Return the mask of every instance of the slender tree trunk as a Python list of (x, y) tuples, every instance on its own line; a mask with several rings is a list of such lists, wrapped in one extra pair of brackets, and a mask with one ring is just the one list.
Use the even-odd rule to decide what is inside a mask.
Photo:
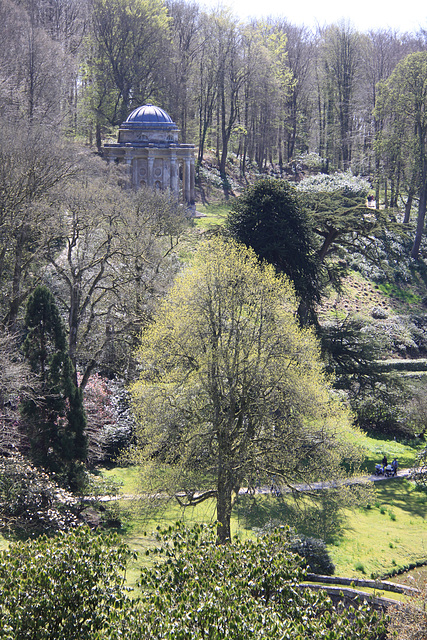
[(413, 246), (411, 252), (411, 257), (414, 259), (418, 259), (419, 251), (424, 228), (425, 217), (427, 205), (427, 184), (426, 180), (423, 180), (423, 186), (421, 191), (418, 209), (418, 213), (416, 233)]
[(231, 539), (231, 525), (232, 499), (233, 484), (230, 470), (225, 458), (221, 457), (218, 470), (217, 495), (217, 518), (218, 524), (217, 531), (218, 543), (223, 544), (229, 542)]
[(413, 193), (409, 192), (405, 205), (405, 212), (403, 222), (405, 224), (409, 223), (410, 219), (410, 214), (412, 206), (413, 198)]

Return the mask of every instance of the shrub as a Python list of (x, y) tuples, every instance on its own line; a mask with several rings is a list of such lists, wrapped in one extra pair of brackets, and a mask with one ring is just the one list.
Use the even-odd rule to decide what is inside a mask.
[(36, 638), (40, 640), (74, 640), (86, 638), (93, 640), (108, 640), (122, 637), (131, 638), (130, 631), (134, 609), (123, 587), (123, 578), (126, 564), (132, 552), (115, 537), (102, 537), (94, 535), (85, 527), (79, 527), (76, 531), (58, 535), (52, 539), (42, 536), (39, 540), (13, 544), (8, 550), (0, 552), (0, 638), (7, 640)]
[(88, 460), (90, 466), (100, 463), (111, 462), (134, 441), (134, 420), (129, 407), (129, 396), (122, 380), (109, 380), (96, 373), (90, 379), (85, 388), (84, 397), (84, 405), (87, 418)]
[(218, 545), (214, 527), (197, 525), (190, 530), (179, 524), (166, 531), (158, 531), (156, 542), (154, 564), (143, 569), (141, 574), (142, 604), (144, 612), (144, 626), (141, 640), (164, 638), (200, 639), (218, 640), (222, 638), (253, 640), (284, 638), (295, 640), (306, 638), (328, 640), (380, 639), (385, 630), (381, 617), (364, 606), (337, 611), (324, 593), (298, 587), (303, 575), (296, 556), (290, 552), (288, 530), (283, 527), (256, 539), (243, 542), (235, 539), (229, 544)]
[(15, 454), (8, 457), (0, 458), (0, 528), (4, 530), (12, 529), (16, 532), (25, 534), (32, 533), (50, 532), (69, 529), (77, 524), (78, 501), (71, 493), (60, 487), (44, 472), (34, 466), (20, 454)]
[(403, 411), (404, 407), (400, 405), (399, 399), (395, 398), (393, 404), (393, 399), (390, 395), (383, 397), (372, 396), (368, 396), (361, 400), (357, 398), (352, 403), (352, 408), (355, 412), (357, 426), (367, 432), (373, 432), (390, 436), (413, 436), (413, 429), (409, 423), (405, 421)]
[(360, 571), (363, 574), (367, 573), (366, 572), (363, 563), (361, 563), (360, 561), (356, 563), (355, 566), (356, 571)]
[(323, 540), (302, 535), (298, 535), (293, 538), (290, 545), (290, 550), (304, 559), (308, 570), (311, 572), (323, 575), (333, 575), (335, 571), (335, 566), (332, 561)]

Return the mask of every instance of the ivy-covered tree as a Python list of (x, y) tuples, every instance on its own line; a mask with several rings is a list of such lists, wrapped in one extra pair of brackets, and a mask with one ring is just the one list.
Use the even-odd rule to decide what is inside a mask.
[(67, 484), (77, 489), (79, 464), (86, 459), (85, 417), (81, 392), (75, 385), (75, 375), (68, 353), (65, 329), (53, 296), (47, 287), (39, 285), (28, 300), (25, 321), (26, 336), (23, 346), (23, 350), (32, 370), (39, 380), (38, 396), (23, 402), (22, 409), (31, 450), (31, 457), (35, 463), (56, 474)]

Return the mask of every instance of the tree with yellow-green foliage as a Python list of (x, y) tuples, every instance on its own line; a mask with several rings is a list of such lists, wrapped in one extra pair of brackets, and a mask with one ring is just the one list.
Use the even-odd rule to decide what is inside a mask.
[(167, 464), (168, 474), (162, 474), (161, 490), (175, 496), (183, 505), (195, 505), (208, 498), (215, 498), (217, 503), (218, 537), (222, 543), (230, 539), (230, 522), (233, 502), (241, 487), (253, 485), (255, 480), (291, 487), (300, 482), (335, 479), (343, 475), (342, 460), (352, 455), (347, 444), (348, 414), (332, 393), (324, 373), (317, 342), (312, 332), (299, 326), (296, 317), (296, 302), (293, 289), (286, 277), (276, 275), (274, 267), (266, 263), (260, 264), (254, 252), (234, 242), (217, 238), (202, 243), (191, 265), (181, 275), (158, 311), (155, 321), (143, 334), (138, 352), (141, 374), (133, 389), (134, 406), (139, 422), (138, 443), (145, 461), (153, 466)]

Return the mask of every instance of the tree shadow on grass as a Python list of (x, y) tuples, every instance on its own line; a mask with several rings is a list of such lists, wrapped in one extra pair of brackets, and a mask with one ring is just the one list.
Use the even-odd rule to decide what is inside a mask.
[(406, 478), (394, 478), (389, 481), (376, 484), (376, 499), (414, 515), (425, 518), (427, 514), (427, 492), (416, 488)]
[(297, 500), (293, 499), (290, 495), (279, 496), (267, 495), (246, 495), (240, 496), (234, 508), (236, 515), (241, 523), (248, 529), (262, 529), (272, 522), (279, 524), (284, 524), (288, 525), (299, 533), (304, 535), (322, 539), (326, 542), (334, 542), (343, 532), (345, 523), (338, 495), (333, 491), (316, 491), (316, 495), (309, 498), (305, 496)]

